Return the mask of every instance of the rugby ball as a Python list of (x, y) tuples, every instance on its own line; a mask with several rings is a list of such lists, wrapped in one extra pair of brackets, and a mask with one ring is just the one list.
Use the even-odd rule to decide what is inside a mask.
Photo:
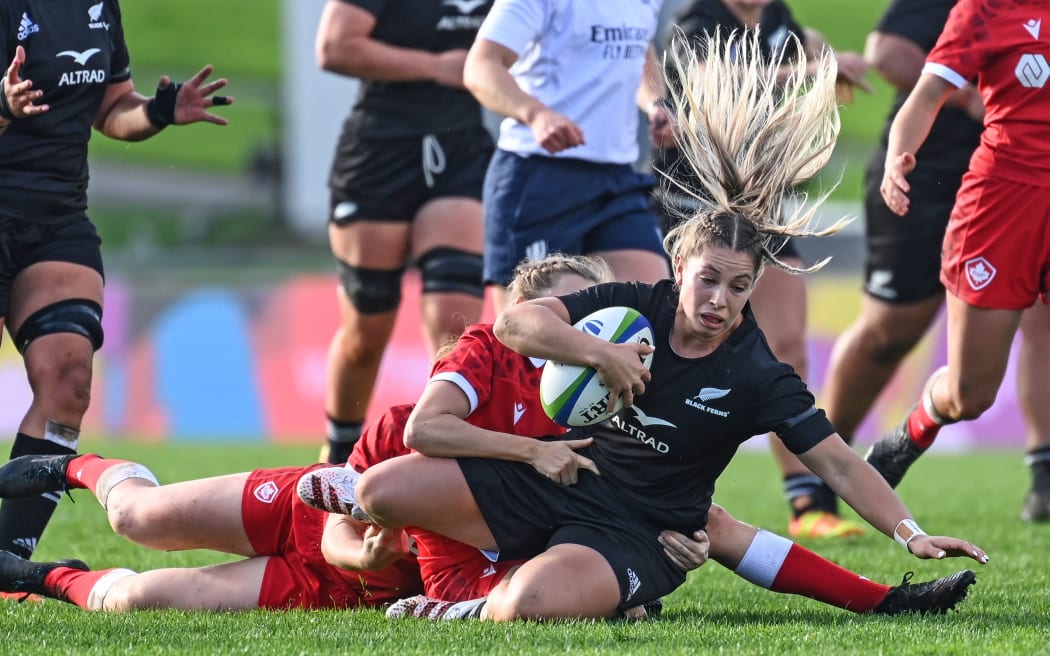
[[(549, 361), (543, 367), (540, 384), (540, 396), (542, 405), (547, 415), (557, 424), (568, 427), (586, 426), (601, 422), (619, 411), (623, 406), (622, 399), (618, 400), (615, 407), (609, 408), (609, 393), (594, 368)], [(634, 308), (616, 306), (601, 309), (586, 316), (575, 324), (575, 328), (613, 343), (636, 343), (653, 344), (653, 332), (649, 321)], [(652, 357), (652, 352), (641, 359), (647, 369), (651, 366)]]

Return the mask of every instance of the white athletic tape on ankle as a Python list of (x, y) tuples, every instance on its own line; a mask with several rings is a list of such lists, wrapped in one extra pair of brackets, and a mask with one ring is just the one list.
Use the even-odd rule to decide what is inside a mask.
[(942, 366), (933, 373), (928, 379), (924, 386), (922, 394), (922, 401), (924, 409), (930, 418), (939, 425), (943, 426), (954, 422), (949, 420), (941, 415), (935, 406), (932, 397), (932, 391), (936, 380), (948, 371), (948, 366)]
[(50, 419), (47, 419), (45, 425), (44, 440), (75, 451), (78, 446), (80, 431), (78, 428), (72, 427)]
[(735, 571), (737, 575), (754, 584), (764, 588), (769, 589), (773, 583), (793, 545), (792, 541), (773, 533), (759, 529)]
[(96, 611), (105, 610), (104, 605), (105, 599), (112, 587), (119, 581), (130, 576), (137, 575), (137, 572), (127, 569), (114, 569), (104, 574), (99, 579), (90, 590), (87, 602), (87, 610)]
[(895, 528), (893, 533), (894, 539), (910, 553), (909, 543), (918, 536), (927, 534), (914, 520), (909, 518), (900, 521)]
[(134, 478), (147, 480), (156, 486), (160, 484), (155, 476), (148, 468), (141, 464), (128, 462), (115, 465), (104, 471), (98, 480), (95, 491), (96, 496), (103, 508), (107, 508), (108, 497), (115, 486), (123, 481)]

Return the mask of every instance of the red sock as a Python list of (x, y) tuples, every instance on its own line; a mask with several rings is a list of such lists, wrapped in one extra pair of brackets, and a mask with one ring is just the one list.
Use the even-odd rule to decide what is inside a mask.
[(103, 458), (95, 454), (84, 454), (71, 460), (68, 466), (66, 476), (67, 483), (73, 488), (85, 488), (94, 492), (100, 477), (106, 470), (116, 465), (128, 463), (130, 461)]
[(934, 441), (942, 425), (934, 420), (927, 412), (924, 403), (920, 402), (909, 414), (907, 421), (908, 434), (914, 445), (923, 450), (928, 449)]
[(57, 567), (47, 574), (45, 578), (45, 585), (55, 593), (55, 598), (74, 604), (83, 609), (90, 610), (87, 605), (90, 594), (96, 583), (105, 575), (114, 569), (110, 569), (94, 571), (85, 571), (78, 569), (66, 567)]
[(770, 588), (772, 591), (806, 596), (840, 608), (859, 613), (871, 611), (885, 598), (892, 586), (875, 583), (820, 556), (797, 544), (793, 543)]

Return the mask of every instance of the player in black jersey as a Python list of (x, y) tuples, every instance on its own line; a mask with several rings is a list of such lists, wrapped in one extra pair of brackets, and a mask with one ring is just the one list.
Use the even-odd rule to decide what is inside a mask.
[[(784, 59), (815, 61), (824, 46), (824, 40), (817, 31), (803, 28), (795, 19), (788, 5), (781, 0), (691, 0), (680, 10), (668, 32), (668, 39), (683, 37), (703, 56), (703, 40), (717, 29), (726, 31), (758, 28), (761, 36), (762, 57), (768, 62), (777, 52), (796, 43), (803, 45), (801, 51), (785, 50)], [(807, 290), (802, 278), (774, 268), (765, 273), (751, 300), (756, 316), (765, 328), (766, 337), (778, 359), (792, 366), (804, 381), (808, 375), (806, 335)], [(839, 515), (836, 496), (775, 438), (769, 442), (784, 481), (784, 490), (793, 514), (788, 528), (793, 537), (827, 538), (846, 537), (863, 533), (863, 526)], [(680, 151), (672, 147), (653, 150), (653, 167), (659, 174), (660, 186), (654, 197), (667, 231), (696, 209), (695, 191), (698, 185)], [(840, 90), (856, 85), (868, 90), (865, 80), (866, 64), (858, 53), (836, 50)], [(793, 266), (802, 266), (802, 260), (794, 241), (787, 240), (777, 255)], [(790, 34), (798, 36), (797, 42), (786, 38)], [(669, 71), (669, 84), (674, 82), (673, 72)]]
[[(975, 86), (969, 85), (954, 93), (937, 117), (917, 157), (917, 168), (909, 175), (912, 191), (910, 216), (905, 220), (889, 211), (880, 193), (889, 128), (893, 119), (920, 75), (927, 54), (935, 43), (956, 0), (894, 0), (867, 41), (866, 56), (878, 72), (898, 90), (878, 148), (873, 151), (867, 171), (865, 201), (865, 284), (860, 316), (837, 340), (829, 365), (822, 396), (828, 416), (848, 442), (905, 357), (913, 349), (932, 324), (944, 302), (944, 288), (939, 279), (942, 241), (961, 181), (980, 138), (984, 108)], [(1027, 423), (1027, 460), (1034, 478), (1020, 514), (1027, 521), (1050, 521), (1050, 405), (1045, 402), (1050, 369), (1050, 306), (1038, 303), (1023, 312), (1017, 374), (1018, 398)]]
[(319, 63), (324, 70), (361, 79), (361, 90), (339, 138), (330, 178), (329, 241), (342, 284), (338, 296), (343, 321), (332, 340), (328, 356), (327, 439), (324, 458), (333, 463), (343, 464), (359, 437), (382, 357), (394, 326), (401, 297), (401, 277), (407, 263), (414, 262), (422, 277), (421, 312), (424, 336), (431, 354), (479, 318), (483, 301), (481, 188), (494, 144), (483, 124), (480, 106), (463, 87), (463, 62), (493, 0), (328, 0), (317, 37)]
[[(570, 486), (542, 477), (526, 464), (488, 459), (430, 459), (414, 455), (385, 462), (365, 472), (355, 489), (361, 508), (381, 526), (416, 525), (510, 558), (539, 553), (493, 593), (484, 612), (489, 619), (614, 616), (619, 610), (654, 600), (677, 588), (686, 576), (664, 553), (656, 537), (664, 527), (689, 535), (705, 526), (716, 480), (743, 441), (771, 430), (871, 524), (920, 558), (969, 557), (985, 563), (987, 554), (966, 540), (925, 534), (886, 482), (840, 439), (793, 368), (775, 359), (747, 303), (763, 265), (785, 266), (767, 246), (776, 237), (830, 234), (840, 225), (819, 231), (807, 229), (815, 208), (801, 207), (785, 214), (783, 204), (793, 185), (814, 175), (827, 162), (838, 131), (834, 60), (824, 56), (810, 78), (803, 63), (797, 63), (783, 82), (776, 78), (781, 59), (760, 63), (753, 33), (713, 42), (703, 76), (695, 76), (697, 57), (684, 49), (676, 68), (689, 83), (674, 99), (681, 147), (712, 203), (673, 230), (664, 242), (674, 264), (675, 278), (654, 285), (613, 282), (567, 296), (523, 302), (505, 311), (496, 322), (496, 337), (524, 355), (596, 368), (615, 400), (622, 396), (626, 408), (597, 426), (569, 431), (567, 439), (595, 438), (578, 452), (598, 469), (579, 467)], [(653, 347), (609, 343), (572, 328), (573, 323), (596, 309), (618, 305), (634, 307), (651, 321), (656, 342), (650, 370), (638, 358)]]
[[(150, 138), (168, 125), (205, 121), (224, 126), (227, 120), (209, 112), (212, 106), (230, 104), (233, 98), (212, 95), (227, 84), (225, 79), (206, 82), (213, 69), (208, 65), (184, 85), (163, 77), (153, 98), (137, 93), (132, 83), (118, 0), (74, 0), (56, 3), (45, 0), (11, 0), (0, 4), (0, 51), (6, 71), (0, 93), (0, 329), (5, 325), (23, 359), (33, 399), (14, 440), (11, 457), (33, 454), (68, 454), (76, 451), (81, 422), (89, 404), (93, 353), (102, 343), (103, 266), (98, 235), (87, 214), (88, 144), (92, 128), (111, 138), (134, 142)], [(3, 502), (0, 508), (0, 548), (30, 557), (60, 497), (56, 493), (30, 499)]]

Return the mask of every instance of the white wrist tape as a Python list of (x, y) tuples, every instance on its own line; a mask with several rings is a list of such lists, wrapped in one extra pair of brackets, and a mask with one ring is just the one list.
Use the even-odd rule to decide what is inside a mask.
[(915, 538), (921, 535), (927, 535), (925, 531), (921, 529), (915, 521), (909, 518), (900, 521), (894, 529), (894, 539), (903, 547), (910, 552), (909, 543)]

